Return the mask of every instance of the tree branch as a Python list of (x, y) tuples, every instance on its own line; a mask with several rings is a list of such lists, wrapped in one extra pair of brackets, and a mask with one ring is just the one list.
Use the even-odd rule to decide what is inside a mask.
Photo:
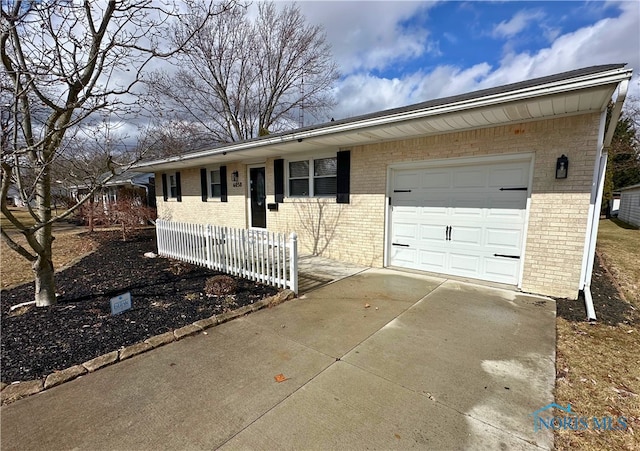
[(24, 247), (15, 242), (7, 233), (4, 229), (0, 229), (0, 233), (2, 238), (9, 247), (11, 249), (29, 261), (33, 262), (37, 260), (37, 256), (33, 255), (27, 251)]

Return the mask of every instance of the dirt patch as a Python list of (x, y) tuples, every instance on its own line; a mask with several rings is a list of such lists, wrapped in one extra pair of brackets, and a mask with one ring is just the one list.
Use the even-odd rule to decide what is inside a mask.
[[(598, 322), (609, 325), (628, 324), (638, 324), (640, 321), (640, 316), (636, 308), (631, 304), (625, 301), (621, 296), (617, 286), (608, 272), (602, 264), (598, 255), (595, 259), (591, 285), (591, 291)], [(573, 322), (580, 322), (585, 320), (586, 314), (583, 295), (578, 300), (556, 299), (557, 311), (557, 316)]]
[[(56, 274), (56, 281), (59, 297), (57, 306), (42, 308), (29, 307), (10, 312), (10, 306), (34, 299), (34, 287), (31, 283), (7, 290), (2, 290), (0, 303), (2, 327), (1, 356), (2, 382), (34, 379), (79, 364), (103, 354), (134, 344), (152, 336), (188, 325), (198, 320), (253, 303), (278, 292), (276, 288), (237, 278), (237, 294), (222, 297), (206, 296), (204, 290), (206, 279), (221, 273), (165, 258), (146, 259), (143, 253), (156, 251), (155, 234), (151, 230), (123, 243), (116, 232), (98, 234), (99, 249), (73, 266)], [(110, 298), (125, 292), (131, 292), (133, 308), (119, 315), (112, 316), (110, 312)]]

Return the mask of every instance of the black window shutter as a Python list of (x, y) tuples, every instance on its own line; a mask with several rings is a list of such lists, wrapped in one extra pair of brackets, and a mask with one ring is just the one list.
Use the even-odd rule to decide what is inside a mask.
[(228, 198), (227, 177), (227, 167), (225, 166), (220, 166), (219, 170), (220, 170), (221, 192), (221, 202), (228, 202)]
[(162, 176), (162, 188), (163, 198), (165, 202), (168, 200), (168, 190), (167, 179), (167, 175), (163, 173)]
[(337, 188), (336, 203), (350, 203), (350, 151), (341, 151), (337, 152)]
[(200, 168), (201, 184), (201, 194), (202, 202), (207, 202), (208, 194), (207, 172), (208, 171), (204, 168)]
[(284, 183), (285, 185), (284, 176), (284, 159), (275, 159), (274, 162), (274, 173), (275, 195), (275, 203), (283, 203), (284, 199)]
[(179, 202), (183, 201), (182, 200), (181, 183), (180, 172), (176, 172), (175, 174), (176, 182), (176, 193), (177, 201)]

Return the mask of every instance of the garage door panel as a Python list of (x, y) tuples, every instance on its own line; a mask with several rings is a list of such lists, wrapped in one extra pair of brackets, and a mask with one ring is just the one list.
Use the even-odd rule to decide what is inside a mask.
[(413, 199), (399, 200), (394, 200), (394, 212), (400, 215), (404, 214), (415, 215), (418, 211), (419, 206), (417, 201)]
[(479, 256), (457, 253), (450, 253), (450, 260), (449, 269), (452, 274), (457, 275), (473, 277), (477, 278), (480, 271), (481, 258)]
[(455, 226), (457, 227), (452, 227), (450, 239), (450, 244), (453, 246), (461, 245), (466, 246), (470, 246), (481, 247), (482, 243), (482, 239), (483, 231), (482, 227), (475, 227)]
[(510, 250), (519, 250), (521, 245), (522, 237), (522, 233), (517, 230), (510, 230), (494, 228), (486, 228), (486, 247), (498, 253), (498, 251)]
[(418, 236), (417, 232), (418, 230), (418, 224), (413, 223), (398, 223), (394, 231), (394, 237), (399, 238), (403, 238), (407, 239), (416, 240)]
[[(437, 223), (441, 222), (448, 217), (448, 208), (445, 206), (432, 206), (428, 207), (422, 207), (419, 214), (424, 221), (436, 222)], [(444, 219), (438, 219), (442, 217)]]
[(446, 269), (447, 253), (446, 251), (428, 250), (421, 250), (419, 256), (420, 256), (419, 265), (419, 269), (426, 271), (439, 272), (444, 272)]
[(527, 196), (528, 196), (527, 191), (521, 190), (505, 190), (501, 191), (497, 188), (491, 188), (489, 192), (488, 199), (488, 207), (504, 205), (510, 206), (515, 205), (519, 206), (526, 202)]
[(487, 210), (487, 217), (508, 216), (522, 216), (523, 211), (522, 204), (526, 205), (526, 201), (515, 199), (511, 200), (507, 199), (496, 199), (490, 201)]
[(507, 209), (497, 208), (493, 208), (487, 211), (485, 217), (486, 222), (490, 224), (492, 223), (497, 224), (508, 224), (512, 227), (518, 227), (524, 224), (525, 216), (524, 210)]
[(450, 206), (454, 208), (469, 209), (481, 211), (482, 209), (487, 207), (487, 195), (484, 193), (454, 193), (450, 202)]
[(525, 187), (528, 185), (529, 171), (528, 167), (506, 165), (503, 167), (494, 167), (489, 170), (489, 187), (501, 188), (502, 187), (508, 188)]
[(482, 188), (486, 186), (486, 171), (482, 170), (474, 169), (455, 169), (453, 175), (453, 188)]
[(424, 171), (420, 179), (420, 187), (424, 189), (448, 189), (451, 184), (451, 176), (450, 171), (440, 171), (435, 170), (431, 171)]
[(398, 173), (394, 181), (394, 189), (399, 190), (405, 190), (416, 189), (419, 187), (421, 174), (415, 171), (410, 172)]
[(472, 208), (458, 207), (452, 207), (449, 213), (450, 218), (452, 223), (459, 223), (459, 221), (480, 220), (484, 214), (483, 209)]
[[(399, 170), (393, 172), (392, 190), (400, 189), (399, 179), (409, 192), (391, 193), (390, 225), (391, 229), (390, 239), (406, 246), (400, 249), (390, 245), (390, 265), (505, 283), (517, 284), (521, 265), (520, 258), (495, 257), (496, 254), (511, 257), (521, 257), (525, 227), (530, 161), (484, 163), (457, 167)], [(416, 176), (419, 181), (419, 188), (406, 188), (415, 184)], [(451, 226), (451, 236), (447, 240), (446, 231)], [(500, 190), (500, 188), (520, 188), (516, 190)]]
[(494, 282), (512, 283), (512, 280), (518, 276), (519, 268), (519, 260), (514, 259), (486, 257), (484, 260), (485, 272)]
[(417, 261), (417, 257), (418, 251), (414, 247), (414, 249), (403, 247), (392, 246), (392, 258), (395, 264), (398, 266), (410, 268), (415, 268)]
[(426, 224), (422, 224), (420, 227), (419, 239), (429, 241), (433, 244), (433, 243), (437, 243), (444, 242), (446, 238), (446, 226), (437, 224), (436, 225)]

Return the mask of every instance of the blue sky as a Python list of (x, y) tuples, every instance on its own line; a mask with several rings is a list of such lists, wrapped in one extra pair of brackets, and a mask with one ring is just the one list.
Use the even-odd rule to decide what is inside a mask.
[(621, 12), (618, 5), (601, 3), (563, 2), (502, 2), (498, 3), (478, 2), (442, 2), (425, 11), (420, 11), (408, 18), (399, 22), (400, 30), (424, 29), (429, 30), (429, 40), (431, 51), (427, 51), (423, 57), (411, 59), (378, 72), (378, 76), (397, 77), (408, 71), (433, 69), (442, 64), (469, 66), (485, 62), (494, 66), (498, 65), (503, 54), (507, 52), (534, 52), (552, 43), (554, 39), (563, 34), (569, 33), (592, 24), (594, 20), (617, 17)]
[[(309, 22), (324, 26), (342, 77), (334, 90), (338, 104), (330, 114), (337, 119), (523, 80), (598, 64), (628, 63), (636, 72), (640, 71), (640, 0), (628, 1), (506, 1), (498, 2), (470, 1), (420, 2), (365, 1), (337, 2), (302, 1), (298, 3)], [(640, 95), (639, 77), (635, 74), (630, 89), (631, 97)]]

